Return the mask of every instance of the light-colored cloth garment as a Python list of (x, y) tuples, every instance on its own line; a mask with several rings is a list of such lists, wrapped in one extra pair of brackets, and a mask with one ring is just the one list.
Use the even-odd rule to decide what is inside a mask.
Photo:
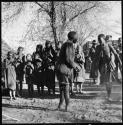
[(82, 48), (79, 44), (76, 44), (74, 45), (75, 49), (74, 47), (75, 51), (75, 61), (81, 68), (81, 70), (79, 72), (75, 71), (74, 72), (74, 82), (84, 82), (85, 80), (85, 71), (84, 67), (85, 59), (84, 54)]
[(5, 73), (7, 85), (8, 88), (12, 90), (16, 90), (16, 77), (15, 66), (14, 66), (12, 61), (8, 59), (5, 59), (4, 62), (5, 62), (5, 66), (6, 70)]

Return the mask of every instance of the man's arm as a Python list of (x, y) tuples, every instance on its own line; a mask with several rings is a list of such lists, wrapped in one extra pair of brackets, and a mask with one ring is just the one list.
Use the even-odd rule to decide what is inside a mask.
[(72, 44), (70, 43), (69, 42), (66, 48), (66, 61), (68, 65), (72, 68), (76, 69), (80, 69), (80, 68), (74, 61), (75, 56), (75, 52)]
[(112, 52), (118, 60), (118, 61), (120, 65), (121, 67), (122, 65), (122, 63), (119, 56), (116, 51), (113, 47), (114, 46), (109, 45), (110, 48)]

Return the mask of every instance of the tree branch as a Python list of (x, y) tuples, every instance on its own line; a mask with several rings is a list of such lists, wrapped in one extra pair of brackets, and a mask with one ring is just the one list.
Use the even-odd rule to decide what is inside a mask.
[(82, 11), (80, 11), (70, 19), (69, 20), (68, 22), (70, 22), (80, 15), (81, 15), (94, 8), (95, 6), (96, 8), (96, 4), (94, 4), (94, 5)]
[[(35, 2), (36, 4), (40, 6), (43, 10), (44, 11), (49, 15), (50, 11), (48, 9), (44, 8), (45, 7), (37, 2)], [(42, 10), (40, 9), (39, 9), (40, 11)]]

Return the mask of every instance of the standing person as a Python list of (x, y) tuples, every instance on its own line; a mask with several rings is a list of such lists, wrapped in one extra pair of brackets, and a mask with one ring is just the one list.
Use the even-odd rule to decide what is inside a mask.
[(33, 88), (32, 77), (34, 69), (33, 63), (32, 62), (32, 58), (31, 54), (27, 54), (26, 59), (26, 63), (24, 69), (26, 81), (26, 84), (28, 84), (28, 91), (29, 95), (33, 94)]
[[(23, 47), (19, 47), (17, 51), (16, 58), (17, 65), (16, 69), (17, 81), (17, 96), (21, 97), (20, 96), (21, 93), (22, 95), (22, 91), (23, 85), (22, 86), (24, 79), (24, 71), (25, 59), (25, 55), (23, 53), (24, 48)], [(20, 84), (20, 89), (19, 87)]]
[(7, 55), (7, 57), (4, 61), (5, 65), (5, 72), (6, 76), (5, 74), (6, 78), (7, 86), (9, 90), (10, 101), (11, 99), (12, 101), (12, 96), (15, 101), (16, 99), (15, 95), (16, 89), (16, 74), (15, 69), (16, 65), (15, 61), (13, 57), (13, 54), (10, 50)]
[[(90, 49), (88, 57), (89, 57), (89, 61), (91, 62), (91, 66), (90, 77), (91, 78), (93, 79), (93, 83), (96, 84), (96, 80), (98, 77), (98, 71), (95, 71), (94, 68), (94, 60), (95, 56), (96, 44), (96, 40), (93, 40), (92, 43), (92, 47)], [(98, 82), (97, 84), (99, 84)]]
[[(110, 52), (110, 57), (112, 64), (114, 68), (115, 69), (116, 69), (116, 65), (115, 61), (116, 59), (118, 63), (118, 60), (115, 56), (111, 50)], [(111, 35), (106, 35), (105, 42), (110, 45), (112, 45), (112, 37)], [(118, 78), (115, 74), (112, 79), (113, 81), (113, 79), (116, 80)], [(113, 75), (115, 72), (113, 73), (112, 71)], [(114, 46), (112, 46), (112, 47), (113, 47)], [(115, 76), (116, 76), (116, 77), (115, 78)]]
[(59, 82), (60, 96), (60, 101), (58, 106), (58, 110), (60, 110), (62, 105), (63, 105), (64, 97), (65, 99), (66, 105), (65, 109), (67, 112), (68, 108), (70, 99), (69, 95), (70, 97), (69, 93), (71, 81), (73, 78), (73, 69), (79, 70), (80, 69), (81, 69), (79, 65), (78, 65), (74, 62), (75, 56), (75, 51), (73, 45), (73, 43), (76, 43), (77, 39), (77, 33), (73, 31), (72, 31), (68, 33), (68, 38), (67, 42), (66, 42), (62, 45), (61, 50), (60, 52), (58, 61), (56, 67), (57, 67), (56, 74)]
[(43, 46), (40, 44), (39, 43), (36, 47), (36, 51), (33, 53), (32, 57), (33, 61), (38, 58), (42, 59)]
[[(35, 59), (35, 65), (33, 75), (33, 79), (34, 81), (37, 85), (38, 94), (40, 95), (40, 86), (42, 89), (42, 95), (44, 91), (44, 84), (43, 86), (44, 82), (43, 79), (44, 81), (44, 76), (43, 78), (44, 74), (42, 74), (43, 70), (42, 64), (42, 60), (40, 58), (36, 58), (38, 59)], [(43, 81), (43, 85), (42, 83)]]
[(43, 58), (45, 69), (46, 70), (51, 69), (55, 69), (53, 68), (55, 64), (56, 53), (52, 46), (50, 41), (48, 40), (46, 40), (45, 47), (43, 51)]
[(112, 73), (114, 69), (113, 62), (112, 64), (111, 57), (111, 52), (117, 57), (120, 64), (121, 64), (122, 66), (121, 61), (119, 57), (116, 52), (112, 46), (112, 45), (109, 44), (105, 42), (105, 35), (103, 34), (99, 34), (98, 36), (98, 40), (99, 44), (96, 48), (94, 63), (95, 61), (95, 68), (98, 68), (100, 72), (101, 75), (103, 76), (104, 82), (106, 85), (107, 95), (107, 99), (110, 100), (111, 100), (110, 95), (111, 97), (112, 83), (112, 78), (113, 74)]
[[(43, 68), (43, 65), (42, 65), (42, 58), (43, 58), (43, 46), (41, 44), (39, 44), (36, 46), (36, 51), (33, 53), (33, 55), (32, 55), (32, 61), (33, 61), (34, 67), (35, 70), (34, 70), (35, 72), (34, 72), (34, 76), (36, 76), (36, 74), (41, 74), (39, 73), (40, 72), (40, 70), (39, 71), (37, 69), (39, 69), (39, 67)], [(37, 85), (38, 94), (40, 94), (40, 86), (39, 86), (39, 83), (38, 84), (36, 83)], [(35, 79), (35, 82), (37, 82), (37, 80)], [(40, 79), (40, 78), (36, 77), (37, 78)], [(38, 62), (37, 60), (39, 60)], [(35, 74), (35, 73), (37, 73)], [(41, 72), (42, 72), (42, 71)], [(40, 77), (40, 76), (39, 76)]]
[(49, 85), (48, 90), (49, 95), (50, 93), (50, 88), (53, 88), (53, 92), (55, 95), (55, 70), (54, 72), (55, 67), (56, 55), (56, 53), (51, 44), (51, 41), (47, 40), (46, 39), (45, 47), (43, 51), (43, 64), (44, 68), (45, 72), (44, 70), (45, 76), (45, 80), (47, 81), (45, 81), (47, 85), (48, 87)]
[[(117, 58), (115, 58), (115, 62), (116, 66), (115, 72), (118, 82), (121, 82), (122, 76), (122, 69), (119, 63)], [(117, 52), (119, 56), (121, 61), (122, 61), (122, 42), (120, 37), (118, 40), (118, 45), (116, 49), (116, 53)], [(119, 71), (120, 71), (120, 72), (119, 73)]]
[(84, 93), (82, 90), (82, 87), (85, 80), (85, 71), (84, 67), (85, 59), (83, 51), (81, 46), (76, 42), (75, 44), (74, 42), (75, 56), (75, 61), (81, 68), (81, 70), (79, 72), (75, 70), (74, 71), (74, 81), (76, 84), (76, 86), (77, 92)]

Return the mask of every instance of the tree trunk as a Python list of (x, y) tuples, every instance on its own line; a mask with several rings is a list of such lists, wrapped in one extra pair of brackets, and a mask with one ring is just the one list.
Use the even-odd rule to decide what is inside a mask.
[(54, 1), (51, 1), (51, 7), (50, 14), (51, 22), (51, 26), (52, 30), (55, 43), (55, 47), (57, 50), (57, 46), (58, 40), (56, 30), (56, 14), (54, 5)]

